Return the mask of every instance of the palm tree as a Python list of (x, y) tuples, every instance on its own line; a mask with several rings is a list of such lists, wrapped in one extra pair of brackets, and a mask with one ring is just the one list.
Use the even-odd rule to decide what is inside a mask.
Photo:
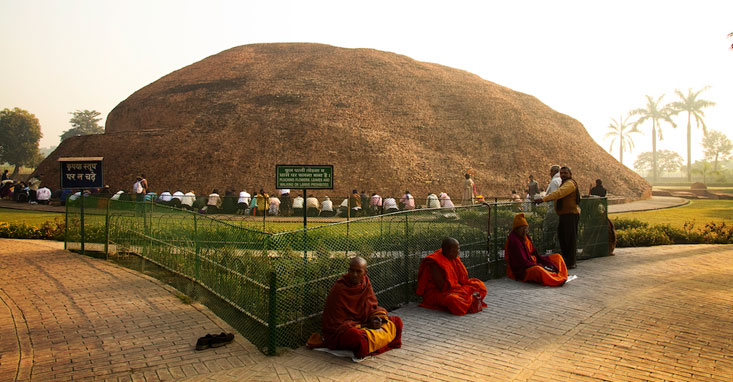
[(667, 122), (676, 128), (676, 125), (670, 117), (673, 111), (668, 104), (663, 106), (660, 104), (664, 95), (660, 96), (656, 101), (650, 96), (646, 94), (647, 102), (646, 107), (633, 110), (628, 115), (639, 115), (639, 119), (633, 125), (634, 129), (647, 120), (652, 120), (652, 159), (653, 181), (657, 180), (656, 142), (658, 135), (660, 142), (663, 138), (660, 121), (665, 121)]
[(681, 100), (670, 104), (674, 111), (673, 113), (677, 114), (681, 112), (687, 112), (687, 172), (688, 182), (691, 182), (691, 118), (694, 116), (697, 128), (698, 127), (702, 126), (704, 134), (707, 134), (707, 129), (703, 119), (704, 113), (702, 110), (703, 108), (716, 105), (715, 103), (707, 100), (697, 99), (697, 96), (703, 91), (710, 87), (706, 87), (694, 93), (692, 89), (688, 89), (688, 93), (686, 97), (680, 90), (676, 89), (675, 92)]
[(637, 130), (628, 121), (629, 116), (625, 117), (621, 116), (618, 121), (612, 118), (612, 122), (608, 127), (609, 130), (605, 136), (605, 138), (613, 137), (612, 138), (609, 149), (609, 151), (613, 150), (613, 146), (617, 138), (619, 142), (619, 162), (623, 164), (623, 151), (629, 151), (634, 147), (634, 143), (630, 134), (633, 133), (641, 133)]

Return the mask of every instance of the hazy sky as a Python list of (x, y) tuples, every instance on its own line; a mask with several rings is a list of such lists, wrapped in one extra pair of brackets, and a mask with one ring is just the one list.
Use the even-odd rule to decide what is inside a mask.
[[(237, 45), (271, 42), (316, 42), (351, 48), (371, 48), (403, 54), (420, 61), (432, 62), (472, 72), (487, 80), (536, 96), (545, 104), (580, 121), (599, 144), (608, 150), (608, 141), (603, 139), (611, 118), (645, 105), (645, 95), (665, 96), (664, 101), (675, 101), (674, 89), (712, 87), (701, 96), (718, 104), (705, 111), (707, 126), (724, 132), (733, 140), (733, 53), (728, 33), (733, 32), (733, 1), (420, 1), (154, 1), (22, 1), (0, 0), (1, 71), (0, 108), (20, 107), (34, 113), (42, 124), (41, 148), (58, 144), (60, 134), (69, 128), (69, 112), (79, 109), (96, 109), (105, 116), (133, 92), (172, 71)], [(677, 150), (685, 158), (685, 119), (678, 117), (679, 128), (664, 127), (665, 140), (658, 143), (658, 149)], [(646, 134), (635, 137), (636, 148), (623, 159), (629, 167), (637, 154), (651, 149), (650, 127), (645, 126)], [(693, 130), (693, 160), (702, 158), (701, 130)]]

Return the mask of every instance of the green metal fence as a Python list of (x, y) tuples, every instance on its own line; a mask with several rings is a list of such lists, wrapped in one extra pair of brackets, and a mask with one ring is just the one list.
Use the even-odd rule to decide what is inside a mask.
[[(524, 211), (537, 246), (542, 249), (554, 247), (541, 241), (547, 206), (522, 203), (497, 203), (445, 209), (422, 209), (337, 222), (310, 228), (272, 233), (250, 229), (234, 220), (220, 220), (209, 216), (147, 202), (119, 201), (84, 197), (67, 203), (66, 248), (79, 251), (95, 250), (111, 255), (133, 253), (198, 284), (218, 297), (218, 304), (227, 304), (223, 318), (265, 353), (274, 355), (278, 347), (297, 347), (313, 332), (320, 330), (321, 315), (327, 294), (334, 283), (347, 269), (349, 258), (358, 255), (367, 259), (369, 275), (381, 306), (391, 309), (419, 298), (415, 293), (417, 271), (420, 260), (438, 248), (444, 236), (452, 236), (461, 242), (461, 257), (471, 276), (484, 280), (505, 275), (503, 249), (515, 213)], [(581, 199), (582, 211), (579, 232), (578, 259), (608, 255), (606, 199)]]

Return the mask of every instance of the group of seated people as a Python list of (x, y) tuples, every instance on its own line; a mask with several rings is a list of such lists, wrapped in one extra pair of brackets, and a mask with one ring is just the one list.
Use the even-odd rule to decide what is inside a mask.
[[(336, 207), (328, 195), (320, 199), (311, 194), (304, 198), (300, 193), (291, 198), (289, 190), (279, 190), (279, 195), (270, 195), (261, 189), (253, 195), (244, 190), (237, 195), (232, 191), (226, 191), (225, 195), (220, 195), (218, 189), (214, 189), (208, 196), (197, 196), (193, 190), (184, 194), (180, 189), (172, 193), (168, 189), (159, 195), (154, 192), (145, 193), (143, 200), (209, 214), (234, 214), (258, 216), (266, 215), (271, 216), (301, 216), (305, 215), (309, 217), (349, 217), (370, 216), (396, 212), (403, 210), (412, 210), (416, 208), (415, 198), (407, 191), (399, 200), (390, 196), (383, 198), (375, 192), (368, 198), (363, 190), (361, 194), (355, 190)], [(451, 208), (455, 207), (447, 193), (443, 192), (438, 195), (432, 193), (428, 194), (425, 205), (426, 208)], [(123, 191), (118, 191), (110, 199), (131, 200)]]
[(38, 178), (32, 177), (27, 182), (17, 181), (6, 179), (2, 180), (0, 184), (0, 198), (5, 199), (9, 199), (17, 202), (35, 204), (49, 204), (53, 192), (47, 187), (41, 186), (41, 182)]
[[(308, 348), (325, 347), (332, 350), (344, 350), (353, 352), (352, 360), (359, 362), (366, 357), (380, 354), (391, 349), (400, 348), (403, 323), (399, 317), (388, 315), (387, 311), (379, 305), (367, 273), (367, 261), (360, 257), (353, 257), (350, 262), (347, 273), (337, 280), (328, 295), (323, 312), (321, 332), (312, 334), (307, 343)], [(483, 301), (487, 294), (487, 288), (481, 280), (468, 277), (468, 273), (459, 256), (460, 244), (456, 239), (448, 237), (442, 240), (441, 248), (422, 259), (417, 274), (417, 294), (423, 297), (421, 307), (448, 312), (454, 315), (462, 315), (479, 312), (487, 306)], [(522, 212), (514, 217), (512, 228), (505, 245), (505, 259), (507, 266), (507, 275), (510, 279), (548, 286), (563, 286), (568, 277), (566, 266), (560, 253), (545, 257), (538, 254), (527, 234), (528, 224)]]

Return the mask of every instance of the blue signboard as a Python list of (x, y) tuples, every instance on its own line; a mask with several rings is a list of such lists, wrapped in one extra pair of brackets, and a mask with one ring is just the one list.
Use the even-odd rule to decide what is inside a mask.
[(74, 157), (70, 158), (59, 158), (61, 169), (61, 188), (78, 189), (101, 188), (104, 186), (103, 175), (102, 157)]

